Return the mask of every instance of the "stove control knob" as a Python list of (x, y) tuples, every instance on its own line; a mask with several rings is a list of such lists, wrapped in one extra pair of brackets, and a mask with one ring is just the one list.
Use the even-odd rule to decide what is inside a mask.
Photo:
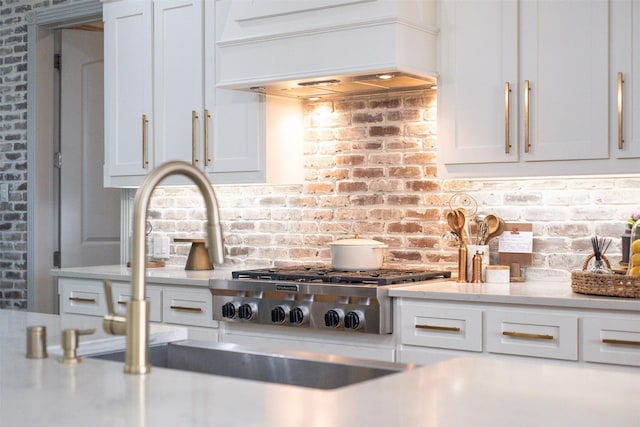
[(229, 319), (233, 319), (237, 317), (239, 304), (234, 302), (227, 302), (229, 303), (225, 303), (222, 307), (222, 314), (223, 318)]
[(338, 309), (331, 309), (325, 313), (324, 319), (325, 323), (325, 326), (329, 327), (336, 328), (341, 325), (342, 318), (344, 314), (342, 310)]
[(359, 311), (351, 311), (345, 315), (344, 324), (345, 322), (345, 328), (355, 330), (359, 329), (364, 326), (364, 315)]
[(295, 307), (290, 311), (289, 316), (289, 320), (291, 324), (296, 325), (301, 325), (307, 323), (309, 319), (307, 307)]
[(240, 319), (246, 320), (250, 320), (254, 319), (257, 315), (258, 310), (257, 309), (257, 305), (253, 304), (246, 303), (239, 306), (238, 311), (238, 315)]
[(289, 314), (289, 308), (286, 306), (277, 306), (271, 310), (271, 319), (272, 323), (276, 323), (280, 324), (284, 323), (287, 319), (287, 315)]

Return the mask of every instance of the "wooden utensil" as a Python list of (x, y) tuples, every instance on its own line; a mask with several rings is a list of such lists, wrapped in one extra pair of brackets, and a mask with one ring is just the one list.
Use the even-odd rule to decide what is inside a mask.
[(498, 230), (499, 224), (499, 218), (492, 214), (485, 215), (483, 222), (483, 233), (480, 245), (481, 244), (484, 245), (488, 242), (490, 236)]
[(503, 219), (498, 217), (496, 217), (496, 218), (498, 222), (497, 226), (493, 232), (488, 233), (488, 235), (485, 244), (489, 244), (488, 243), (491, 239), (501, 235), (504, 231), (506, 227), (506, 225)]

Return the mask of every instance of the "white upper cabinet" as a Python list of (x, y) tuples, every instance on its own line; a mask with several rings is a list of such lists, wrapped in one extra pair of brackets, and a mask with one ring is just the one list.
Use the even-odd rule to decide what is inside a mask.
[(610, 129), (612, 145), (612, 151), (615, 157), (622, 159), (640, 157), (640, 42), (640, 0), (613, 1), (611, 5), (612, 22), (616, 24), (611, 27), (612, 50), (612, 57), (610, 84), (611, 100)]
[(123, 184), (138, 182), (153, 166), (153, 147), (149, 144), (153, 139), (152, 123), (153, 109), (152, 84), (153, 80), (152, 67), (152, 22), (153, 16), (152, 3), (146, 1), (128, 2), (105, 3), (103, 17), (105, 24), (105, 153), (104, 180), (105, 186), (112, 186), (121, 180)]
[(518, 98), (519, 89), (517, 58), (518, 51), (517, 4), (511, 0), (447, 1), (441, 2), (441, 52), (440, 77), (438, 81), (438, 132), (440, 144), (438, 154), (445, 164), (456, 164), (518, 161)]
[(163, 0), (154, 2), (153, 14), (154, 66), (154, 158), (156, 165), (171, 160), (181, 160), (199, 166), (201, 161), (202, 143), (202, 117), (204, 106), (204, 69), (203, 2), (198, 0)]
[[(438, 83), (439, 97), (438, 103), (440, 174), (446, 177), (463, 176), (467, 177), (564, 175), (636, 172), (633, 162), (616, 160), (611, 154), (611, 119), (615, 101), (610, 92), (615, 86), (615, 76), (610, 71), (610, 60), (616, 47), (609, 40), (609, 31), (618, 25), (617, 18), (609, 12), (623, 6), (607, 1), (516, 1), (489, 0), (483, 1), (448, 0), (440, 2), (441, 34), (441, 77)], [(620, 37), (630, 43), (631, 35), (620, 33)]]
[[(105, 62), (109, 73), (106, 85), (107, 133), (106, 145), (105, 186), (138, 186), (152, 168), (168, 161), (179, 160), (191, 163), (207, 173), (214, 184), (245, 182), (265, 182), (265, 166), (264, 104), (259, 95), (243, 93), (227, 93), (215, 90), (215, 70), (216, 2), (205, 2), (201, 0), (117, 1), (104, 3), (106, 57)], [(179, 177), (171, 177), (165, 184), (191, 183)]]

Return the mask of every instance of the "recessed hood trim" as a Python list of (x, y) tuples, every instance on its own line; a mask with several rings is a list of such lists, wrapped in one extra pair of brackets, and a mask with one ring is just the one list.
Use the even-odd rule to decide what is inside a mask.
[[(269, 83), (257, 86), (252, 86), (245, 89), (250, 91), (269, 95), (303, 99), (316, 98), (331, 98), (342, 96), (375, 93), (387, 91), (412, 90), (435, 87), (436, 83), (436, 77), (425, 77), (406, 73), (393, 72), (386, 73), (346, 76), (335, 76), (328, 78), (300, 79), (282, 82)], [(380, 76), (390, 76), (384, 79)]]

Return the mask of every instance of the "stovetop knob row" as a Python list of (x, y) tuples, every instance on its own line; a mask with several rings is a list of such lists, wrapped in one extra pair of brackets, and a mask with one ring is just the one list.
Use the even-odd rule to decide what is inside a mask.
[[(343, 325), (345, 329), (359, 330), (364, 326), (364, 314), (358, 310), (351, 311), (345, 314), (343, 310), (339, 308), (327, 310), (324, 316), (324, 322), (326, 327), (331, 328), (337, 328)], [(289, 324), (297, 326), (303, 325), (309, 323), (309, 308), (305, 306), (298, 306), (291, 308), (285, 305), (279, 305), (271, 310), (271, 322), (275, 324), (284, 324), (288, 321)], [(258, 306), (254, 303), (248, 303), (240, 304), (237, 302), (227, 302), (222, 307), (222, 316), (226, 319), (238, 319), (249, 321), (256, 319), (258, 314)]]

